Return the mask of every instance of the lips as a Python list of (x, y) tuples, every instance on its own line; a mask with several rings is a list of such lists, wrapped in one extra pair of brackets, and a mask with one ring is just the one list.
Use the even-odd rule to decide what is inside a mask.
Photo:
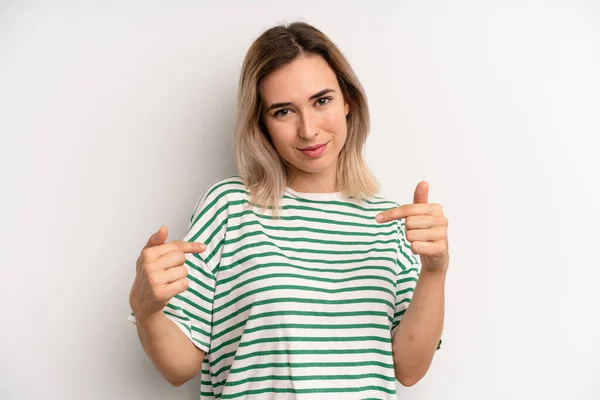
[(314, 146), (310, 146), (302, 149), (299, 149), (304, 155), (310, 158), (315, 159), (321, 157), (325, 152), (328, 146), (328, 142), (321, 145)]
[(307, 147), (299, 149), (299, 150), (303, 151), (308, 150), (314, 150), (319, 148), (327, 144), (328, 143), (323, 143), (318, 145)]

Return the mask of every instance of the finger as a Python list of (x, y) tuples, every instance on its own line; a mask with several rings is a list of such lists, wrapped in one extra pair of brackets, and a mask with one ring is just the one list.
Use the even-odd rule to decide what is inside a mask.
[(203, 253), (206, 249), (206, 245), (202, 243), (198, 242), (174, 241), (160, 245), (148, 248), (144, 250), (146, 256), (148, 260), (155, 260), (173, 251), (181, 251), (185, 253)]
[(444, 228), (433, 228), (431, 229), (411, 229), (406, 231), (406, 238), (409, 242), (413, 242), (417, 241), (422, 242), (429, 242), (442, 240), (446, 238), (446, 233)]
[(428, 203), (429, 184), (425, 181), (421, 181), (416, 187), (413, 199), (413, 203)]
[(436, 223), (435, 222), (435, 217), (428, 215), (418, 215), (416, 216), (410, 216), (405, 219), (406, 230), (415, 229), (427, 229), (435, 227)]
[(163, 290), (164, 296), (170, 299), (176, 295), (186, 291), (188, 287), (188, 279), (184, 278), (175, 281), (167, 285)]
[(441, 241), (437, 241), (433, 242), (429, 241), (425, 242), (419, 241), (415, 241), (411, 243), (411, 251), (415, 254), (431, 257), (436, 257), (443, 253), (445, 244)]
[(169, 284), (178, 280), (186, 278), (188, 274), (188, 268), (180, 264), (179, 266), (165, 270), (161, 275), (159, 279), (162, 284)]
[(412, 215), (427, 215), (431, 209), (429, 204), (406, 204), (395, 208), (389, 209), (380, 213), (376, 216), (376, 220), (381, 223), (387, 222), (392, 220), (405, 218)]
[[(148, 264), (148, 271), (158, 271), (159, 277), (162, 272), (169, 269), (185, 265), (186, 258), (185, 254), (179, 250), (175, 250), (161, 256)], [(157, 283), (161, 284), (164, 283), (161, 278), (158, 278)]]
[(168, 228), (166, 227), (161, 226), (158, 231), (152, 234), (143, 248), (144, 249), (163, 244), (165, 242), (168, 235)]

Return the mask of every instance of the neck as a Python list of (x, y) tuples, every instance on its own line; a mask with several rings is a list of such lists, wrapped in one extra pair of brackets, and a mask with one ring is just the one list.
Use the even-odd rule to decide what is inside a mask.
[(290, 174), (288, 185), (294, 190), (299, 192), (316, 193), (331, 193), (339, 191), (337, 183), (337, 175), (335, 169), (330, 172), (324, 172), (320, 174), (301, 172), (296, 171)]

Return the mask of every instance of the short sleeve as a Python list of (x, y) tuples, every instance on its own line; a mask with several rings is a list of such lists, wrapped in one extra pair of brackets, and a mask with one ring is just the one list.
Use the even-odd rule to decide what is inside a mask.
[[(213, 302), (216, 283), (215, 273), (220, 262), (225, 237), (226, 225), (229, 211), (227, 198), (225, 193), (213, 184), (208, 188), (197, 202), (189, 222), (187, 232), (181, 241), (198, 242), (206, 244), (206, 250), (201, 253), (186, 253), (185, 265), (188, 270), (188, 289), (172, 298), (163, 311), (168, 318), (175, 322), (191, 341), (200, 349), (207, 353), (210, 347)], [(129, 318), (132, 322), (136, 320), (132, 313)]]
[[(413, 254), (410, 243), (406, 238), (406, 234), (405, 219), (397, 220), (399, 233), (398, 235), (397, 260), (398, 272), (396, 276), (396, 294), (394, 315), (391, 334), (394, 335), (397, 328), (411, 301), (420, 275), (421, 267), (420, 256)], [(442, 341), (440, 338), (437, 349), (440, 349)]]

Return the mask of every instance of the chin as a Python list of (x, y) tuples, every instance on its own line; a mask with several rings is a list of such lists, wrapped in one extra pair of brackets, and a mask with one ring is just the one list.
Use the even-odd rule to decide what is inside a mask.
[(314, 159), (316, 160), (306, 161), (300, 162), (294, 165), (295, 168), (303, 172), (307, 173), (316, 174), (321, 173), (331, 168), (332, 164), (331, 162), (327, 162), (327, 160), (323, 159)]

